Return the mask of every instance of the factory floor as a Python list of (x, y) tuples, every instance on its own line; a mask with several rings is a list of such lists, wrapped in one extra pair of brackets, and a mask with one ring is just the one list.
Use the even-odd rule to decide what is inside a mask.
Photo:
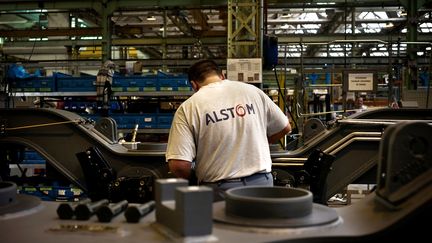
[(362, 199), (374, 189), (375, 185), (373, 184), (349, 184), (345, 189), (345, 190), (335, 195), (331, 198), (328, 200), (328, 204), (326, 204), (330, 207), (340, 207), (350, 205), (355, 203)]

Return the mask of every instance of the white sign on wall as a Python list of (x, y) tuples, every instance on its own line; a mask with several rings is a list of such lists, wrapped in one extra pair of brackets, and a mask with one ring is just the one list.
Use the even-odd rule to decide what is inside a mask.
[(348, 76), (348, 91), (370, 91), (374, 90), (374, 74), (372, 73), (349, 73)]
[(227, 79), (235, 81), (240, 81), (250, 83), (262, 83), (262, 62), (261, 58), (246, 58), (236, 59), (230, 58), (232, 59), (227, 59)]

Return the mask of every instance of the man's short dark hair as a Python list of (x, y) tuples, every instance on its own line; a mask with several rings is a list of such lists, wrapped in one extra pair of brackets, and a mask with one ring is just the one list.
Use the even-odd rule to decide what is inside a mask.
[(190, 67), (188, 71), (188, 75), (189, 81), (195, 81), (199, 83), (203, 82), (208, 76), (215, 75), (222, 75), (222, 71), (216, 63), (212, 60), (205, 59), (207, 60), (202, 60), (197, 62)]

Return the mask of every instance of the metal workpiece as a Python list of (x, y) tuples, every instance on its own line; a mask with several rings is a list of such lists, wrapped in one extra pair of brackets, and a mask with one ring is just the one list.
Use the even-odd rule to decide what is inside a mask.
[(125, 217), (127, 222), (132, 223), (137, 223), (141, 220), (140, 219), (144, 217), (152, 211), (155, 207), (155, 201), (153, 200), (146, 203), (138, 205), (129, 205), (124, 214)]
[(431, 186), (432, 180), (432, 126), (426, 123), (417, 121), (415, 122), (404, 122), (389, 126), (385, 131), (380, 147), (379, 153), (380, 163), (378, 167), (377, 192), (377, 200), (390, 208), (397, 209), (406, 202), (409, 198), (423, 187)]
[(108, 199), (102, 199), (100, 200), (95, 202), (79, 204), (75, 209), (75, 215), (77, 220), (87, 220), (97, 212), (97, 211), (101, 206), (108, 205), (109, 203)]
[(90, 198), (85, 198), (78, 202), (68, 202), (60, 203), (56, 211), (59, 218), (60, 219), (72, 219), (75, 214), (75, 208), (80, 204), (84, 204), (92, 202)]
[(115, 143), (118, 141), (117, 124), (115, 120), (113, 118), (109, 117), (101, 117), (97, 123), (95, 125), (95, 129), (100, 132), (103, 136), (107, 138), (110, 142)]
[[(16, 108), (12, 109), (0, 109), (0, 119), (5, 121), (4, 133), (0, 137), (0, 148), (4, 148), (3, 144), (10, 146), (24, 146), (34, 150), (40, 154), (52, 167), (85, 192), (88, 192), (89, 187), (79, 160), (75, 154), (84, 152), (89, 148), (93, 148), (97, 149), (113, 170), (116, 171), (118, 176), (128, 176), (130, 167), (143, 168), (147, 168), (146, 173), (151, 170), (151, 176), (155, 178), (161, 178), (168, 177), (168, 170), (164, 158), (165, 150), (135, 150), (132, 152), (127, 148), (113, 139), (114, 136), (112, 124), (107, 128), (110, 132), (100, 128), (104, 128), (103, 124), (95, 125), (89, 122), (83, 117), (75, 113), (59, 109), (37, 108)], [(134, 176), (143, 176), (134, 174)]]
[(232, 188), (226, 192), (226, 206), (225, 210), (227, 214), (237, 215), (239, 216), (251, 218), (293, 218), (302, 217), (308, 215), (312, 212), (312, 193), (304, 189), (296, 188), (274, 187), (250, 186), (246, 187)]
[[(72, 112), (56, 109), (16, 108), (18, 109), (0, 109), (0, 150), (6, 152), (17, 152), (24, 147), (32, 149), (41, 155), (53, 169), (89, 195), (98, 195), (93, 200), (105, 198), (114, 201), (127, 200), (131, 203), (143, 203), (154, 199), (153, 180), (172, 177), (169, 172), (165, 157), (166, 143), (138, 143), (136, 149), (131, 149), (113, 140), (113, 125), (107, 125), (107, 130), (86, 122), (84, 118)], [(432, 119), (432, 109), (393, 109), (383, 108), (361, 112), (340, 120), (323, 130), (321, 126), (312, 121), (310, 125), (311, 130), (306, 141), (300, 137), (290, 142), (286, 148), (271, 152), (272, 164), (276, 185), (282, 186), (305, 187), (317, 182), (306, 173), (304, 166), (309, 157), (318, 149), (334, 157), (331, 169), (319, 192), (312, 188), (314, 196), (322, 193), (321, 202), (329, 199), (343, 190), (349, 184), (375, 184), (379, 146), (384, 129), (392, 124), (410, 120), (429, 123)], [(98, 151), (89, 158), (86, 152), (90, 150)], [(84, 168), (90, 165), (87, 161), (93, 163), (89, 170)]]
[(307, 120), (304, 125), (303, 128), (303, 137), (305, 141), (306, 141), (320, 133), (326, 129), (325, 125), (323, 123), (320, 119), (316, 118), (312, 118), (308, 120)]
[[(226, 192), (229, 200), (212, 203), (213, 195), (211, 188), (205, 187), (190, 187), (187, 180), (173, 178), (155, 180), (155, 210), (142, 217), (139, 224), (126, 223), (123, 217), (114, 217), (109, 224), (98, 224), (93, 221), (61, 220), (55, 216), (59, 202), (39, 201), (42, 206), (20, 207), (16, 205), (27, 202), (25, 198), (38, 198), (26, 195), (17, 196), (17, 203), (3, 205), (8, 199), (2, 201), (0, 205), (0, 234), (2, 243), (30, 243), (34, 242), (91, 243), (117, 242), (140, 243), (199, 242), (241, 242), (256, 243), (271, 242), (302, 243), (335, 242), (385, 242), (389, 241), (422, 242), (430, 236), (428, 221), (432, 212), (432, 169), (431, 160), (432, 129), (429, 124), (414, 122), (409, 124), (401, 123), (387, 128), (381, 141), (377, 159), (379, 171), (374, 175), (378, 177), (377, 188), (361, 199), (350, 205), (333, 208), (311, 202), (309, 193), (300, 189), (284, 187), (275, 187), (276, 192), (269, 188), (262, 189), (244, 187)], [(295, 211), (294, 215), (281, 215), (284, 208)], [(294, 201), (293, 208), (288, 207), (290, 201)], [(259, 212), (261, 207), (265, 208), (265, 213)], [(9, 187), (7, 195), (11, 195)], [(275, 206), (268, 205), (275, 202)]]
[[(389, 126), (396, 123), (407, 121), (417, 121), (429, 124), (432, 119), (432, 109), (398, 109), (383, 108), (379, 109), (368, 110), (360, 113), (356, 113), (344, 119), (337, 120), (334, 125), (329, 127), (322, 131), (316, 133), (310, 132), (311, 136), (305, 141), (302, 137), (291, 142), (288, 147), (293, 147), (293, 149), (282, 151), (274, 151), (271, 153), (273, 164), (273, 171), (283, 171), (287, 173), (279, 173), (275, 179), (282, 187), (284, 182), (289, 182), (291, 187), (308, 186), (312, 183), (313, 184), (321, 185), (319, 191), (312, 189), (315, 198), (319, 198), (319, 202), (323, 202), (328, 200), (336, 194), (344, 189), (348, 184), (375, 184), (378, 158), (378, 153), (380, 141), (385, 129)], [(327, 154), (334, 156), (334, 160), (325, 182), (323, 183), (314, 182), (312, 178), (307, 174), (303, 173), (305, 169), (304, 164), (317, 148)], [(324, 193), (323, 195), (318, 197), (319, 193)], [(317, 125), (315, 130), (319, 130)]]
[(303, 167), (305, 171), (310, 177), (309, 186), (310, 189), (313, 193), (313, 202), (320, 203), (326, 205), (328, 200), (327, 195), (327, 191), (326, 182), (329, 174), (332, 169), (332, 166), (335, 159), (335, 156), (332, 155), (318, 149), (311, 153), (311, 154), (308, 158)]
[(3, 182), (4, 181), (0, 181), (0, 206), (4, 206), (10, 204), (8, 203), (13, 203), (16, 201), (17, 193), (17, 186), (15, 183), (7, 181)]
[(8, 219), (17, 217), (23, 214), (30, 214), (34, 212), (41, 205), (41, 201), (39, 198), (28, 195), (22, 194), (17, 194), (17, 186), (14, 182), (10, 181), (0, 181), (0, 221), (3, 219)]
[(97, 210), (96, 213), (99, 222), (111, 222), (112, 219), (126, 209), (128, 205), (128, 201), (127, 200), (123, 200), (119, 202), (114, 204), (109, 204), (100, 206)]
[(307, 190), (298, 188), (280, 187), (247, 186), (243, 187), (229, 189), (226, 193), (226, 200), (223, 202), (215, 202), (213, 217), (217, 222), (233, 225), (249, 227), (274, 228), (293, 228), (319, 226), (330, 224), (335, 225), (339, 218), (337, 213), (334, 209), (318, 204), (312, 202), (312, 193)]
[(198, 236), (210, 236), (212, 232), (213, 222), (212, 217), (213, 189), (205, 186), (188, 186), (188, 181), (183, 179), (168, 178), (170, 179), (158, 179), (155, 184), (156, 218), (156, 222), (181, 237)]

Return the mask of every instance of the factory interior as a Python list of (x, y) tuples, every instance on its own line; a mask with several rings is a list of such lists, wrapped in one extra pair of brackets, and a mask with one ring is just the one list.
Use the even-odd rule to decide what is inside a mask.
[[(145, 242), (153, 243), (240, 242), (360, 242), (400, 240), (423, 243), (429, 237), (427, 223), (432, 215), (432, 95), (430, 79), (432, 70), (432, 0), (95, 0), (83, 1), (61, 0), (0, 0), (0, 238), (2, 243), (53, 242), (120, 242), (124, 243)], [(170, 171), (165, 157), (171, 128), (177, 109), (196, 92), (188, 77), (188, 70), (196, 61), (211, 59), (221, 68), (226, 79), (249, 84), (262, 90), (288, 118), (292, 131), (275, 143), (269, 143), (273, 187), (241, 187), (228, 190), (224, 201), (213, 201), (212, 188), (190, 180), (178, 178)]]

